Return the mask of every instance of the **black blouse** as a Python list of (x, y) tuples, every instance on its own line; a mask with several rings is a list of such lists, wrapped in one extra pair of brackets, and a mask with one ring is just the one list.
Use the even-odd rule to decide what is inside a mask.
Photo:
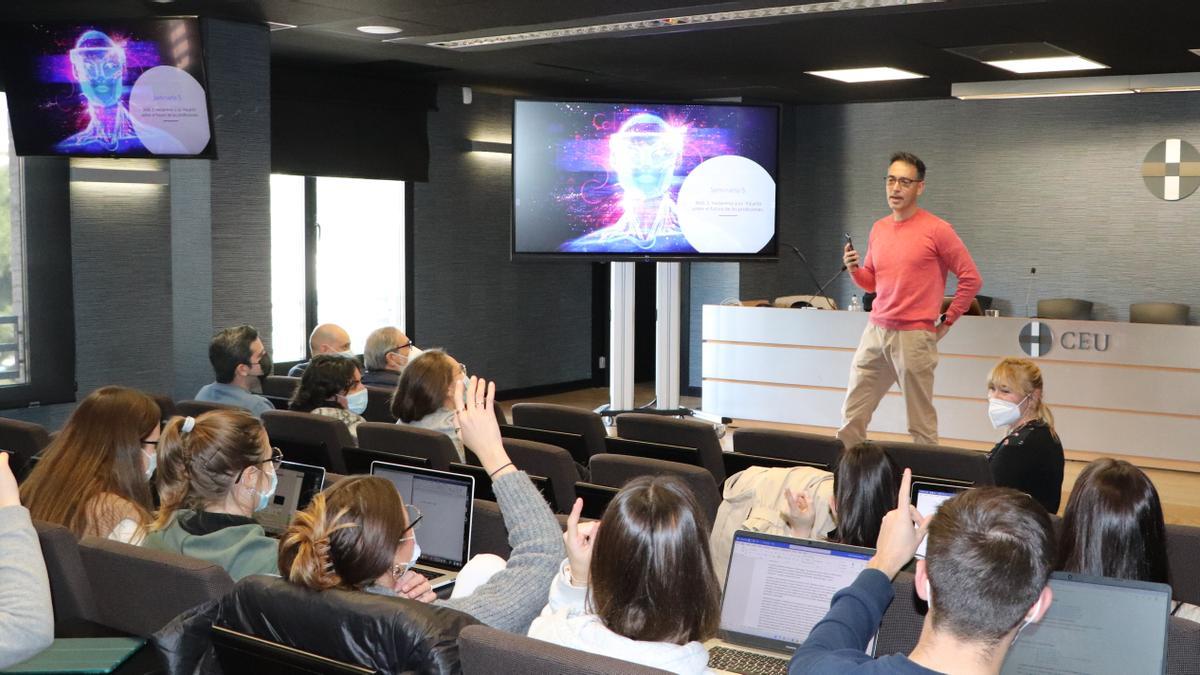
[(1030, 495), (1044, 506), (1050, 514), (1057, 513), (1060, 503), (1065, 460), (1062, 445), (1048, 425), (1040, 419), (1028, 422), (1015, 429), (993, 447), (989, 454), (989, 460), (995, 484), (1020, 490)]

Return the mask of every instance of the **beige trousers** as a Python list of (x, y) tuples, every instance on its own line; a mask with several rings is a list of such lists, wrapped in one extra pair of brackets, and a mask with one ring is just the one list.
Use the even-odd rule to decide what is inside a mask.
[(893, 383), (898, 382), (905, 401), (909, 432), (916, 443), (937, 444), (937, 415), (933, 403), (934, 372), (938, 361), (936, 333), (923, 330), (891, 330), (868, 324), (863, 334), (853, 360), (843, 412), (843, 424), (836, 435), (848, 448), (866, 440), (868, 426), (874, 411)]

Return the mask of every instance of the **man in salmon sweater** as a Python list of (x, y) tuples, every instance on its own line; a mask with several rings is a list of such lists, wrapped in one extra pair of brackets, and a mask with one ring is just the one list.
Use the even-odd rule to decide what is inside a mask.
[[(878, 404), (894, 382), (898, 382), (905, 400), (909, 432), (915, 442), (937, 444), (937, 415), (933, 403), (934, 372), (938, 361), (937, 343), (968, 308), (983, 282), (967, 249), (950, 224), (918, 206), (918, 200), (925, 188), (925, 163), (914, 155), (903, 151), (892, 156), (886, 179), (886, 194), (892, 213), (873, 223), (867, 253), (861, 264), (858, 252), (847, 242), (843, 261), (858, 286), (876, 294), (870, 318), (854, 357), (843, 412), (843, 424), (837, 435), (848, 449), (866, 439), (866, 429)], [(949, 270), (957, 276), (957, 289), (948, 310), (939, 316)]]

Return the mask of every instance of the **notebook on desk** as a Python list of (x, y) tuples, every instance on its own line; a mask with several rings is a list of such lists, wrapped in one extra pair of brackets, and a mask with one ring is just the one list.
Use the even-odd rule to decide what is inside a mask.
[(413, 569), (427, 577), (435, 590), (453, 582), (470, 556), (470, 542), (473, 517), (474, 479), (467, 475), (377, 461), (371, 464), (371, 475), (382, 477), (392, 482), (397, 488), (404, 502), (418, 508), (422, 515), (422, 522), (415, 532), (416, 540), (421, 549), (421, 555)]
[[(875, 552), (871, 549), (738, 530), (734, 537), (722, 600), (720, 637), (706, 642), (710, 655), (709, 667), (718, 673), (786, 673), (791, 655), (828, 611), (833, 595), (853, 582)], [(866, 646), (866, 653), (873, 655), (875, 639)]]
[(296, 512), (307, 508), (313, 497), (324, 489), (326, 474), (325, 468), (286, 460), (281, 462), (276, 472), (278, 479), (276, 491), (267, 507), (255, 514), (255, 518), (264, 529), (269, 536), (280, 537), (287, 528)]

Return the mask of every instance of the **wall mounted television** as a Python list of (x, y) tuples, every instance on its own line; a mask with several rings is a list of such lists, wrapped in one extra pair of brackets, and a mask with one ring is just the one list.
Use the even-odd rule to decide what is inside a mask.
[(211, 121), (208, 84), (205, 71), (201, 20), (195, 17), (14, 24), (5, 27), (0, 55), (16, 154), (84, 157), (214, 158), (216, 154)]
[(720, 103), (645, 103), (598, 101), (555, 101), (519, 99), (513, 103), (511, 256), (515, 259), (582, 258), (609, 260), (735, 260), (776, 258), (778, 254), (777, 192), (780, 116), (779, 106)]

